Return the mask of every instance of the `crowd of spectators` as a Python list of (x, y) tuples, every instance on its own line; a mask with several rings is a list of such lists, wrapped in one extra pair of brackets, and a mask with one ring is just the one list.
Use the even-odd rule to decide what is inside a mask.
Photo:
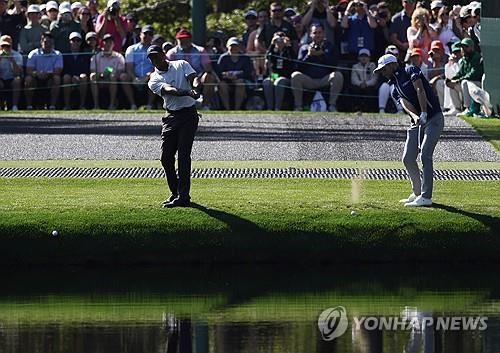
[[(437, 94), (443, 109), (449, 114), (481, 115), (488, 107), (488, 94), (482, 90), (484, 74), (480, 45), (481, 3), (474, 1), (466, 6), (448, 6), (445, 1), (420, 2), (415, 0), (402, 0), (400, 11), (392, 14), (386, 2), (351, 0), (310, 0), (303, 14), (279, 2), (272, 2), (268, 9), (249, 9), (244, 13), (245, 31), (238, 37), (229, 37), (219, 30), (211, 33), (207, 43), (193, 43), (190, 31), (184, 27), (176, 31), (174, 43), (167, 41), (149, 25), (138, 26), (139, 20), (133, 13), (123, 16), (118, 0), (108, 0), (104, 11), (99, 14), (97, 0), (88, 0), (85, 4), (49, 1), (45, 4), (28, 6), (22, 1), (16, 1), (10, 10), (7, 1), (0, 0), (0, 94), (2, 108), (17, 110), (20, 104), (29, 111), (35, 106), (50, 109), (116, 108), (120, 106), (135, 109), (140, 105), (150, 110), (159, 103), (146, 87), (153, 68), (145, 54), (151, 44), (161, 45), (169, 60), (187, 60), (199, 75), (203, 88), (199, 103), (203, 109), (229, 109), (309, 110), (319, 98), (323, 110), (396, 112), (402, 109), (390, 99), (391, 87), (373, 72), (377, 58), (385, 53), (395, 54), (403, 64), (419, 66)], [(42, 89), (49, 94), (47, 98), (35, 93)]]

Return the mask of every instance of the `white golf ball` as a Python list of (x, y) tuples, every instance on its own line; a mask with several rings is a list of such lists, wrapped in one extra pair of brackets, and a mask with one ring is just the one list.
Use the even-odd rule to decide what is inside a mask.
[(58, 234), (59, 234), (57, 230), (53, 230), (52, 232), (52, 236), (58, 236)]
[(357, 213), (355, 210), (352, 210), (350, 214), (352, 215), (350, 216), (354, 216), (358, 214)]

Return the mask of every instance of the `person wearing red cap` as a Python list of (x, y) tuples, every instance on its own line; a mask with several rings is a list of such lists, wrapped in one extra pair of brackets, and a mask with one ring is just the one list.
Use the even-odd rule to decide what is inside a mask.
[(427, 64), (423, 61), (422, 56), (423, 58), (423, 52), (421, 48), (414, 48), (411, 53), (408, 62), (408, 66), (413, 66), (418, 67), (421, 71), (423, 76), (427, 79), (428, 79), (428, 68)]
[(444, 46), (440, 40), (436, 40), (431, 43), (431, 47), (429, 53), (429, 58), (427, 64), (429, 72), (429, 82), (438, 96), (440, 104), (443, 109), (444, 106), (444, 90), (445, 84), (444, 80), (445, 76), (445, 66), (447, 62), (447, 56), (444, 50)]
[(196, 72), (202, 84), (203, 108), (206, 109), (214, 108), (216, 103), (215, 92), (215, 88), (217, 84), (217, 78), (214, 72), (210, 58), (204, 47), (196, 45), (192, 41), (192, 35), (190, 31), (182, 27), (176, 34), (177, 45), (166, 52), (168, 60), (185, 60), (191, 65)]

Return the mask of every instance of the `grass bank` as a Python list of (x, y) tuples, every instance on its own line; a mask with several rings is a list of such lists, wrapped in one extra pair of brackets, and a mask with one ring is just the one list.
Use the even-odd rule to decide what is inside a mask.
[[(97, 263), (113, 264), (152, 263), (206, 263), (329, 262), (496, 261), (500, 259), (500, 239), (496, 230), (500, 228), (500, 195), (492, 191), (500, 189), (500, 182), (435, 182), (435, 209), (404, 209), (396, 201), (409, 193), (408, 183), (397, 181), (366, 181), (354, 186), (347, 180), (218, 180), (194, 180), (192, 196), (196, 203), (193, 208), (166, 210), (158, 206), (166, 194), (163, 180), (134, 180), (36, 179), (2, 179), (0, 185), (0, 262), (7, 264), (74, 264)], [(52, 230), (58, 230), (59, 236), (51, 236)]]
[(467, 118), (462, 118), (467, 122), (474, 127), (475, 130), (495, 147), (497, 151), (500, 151), (500, 119), (489, 119)]

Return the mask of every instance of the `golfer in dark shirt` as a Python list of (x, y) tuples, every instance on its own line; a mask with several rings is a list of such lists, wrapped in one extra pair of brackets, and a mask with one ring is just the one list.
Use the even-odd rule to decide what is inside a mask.
[[(393, 98), (400, 103), (411, 118), (411, 125), (408, 131), (403, 157), (403, 162), (408, 172), (412, 184), (413, 192), (408, 198), (400, 201), (408, 207), (432, 206), (433, 178), (433, 153), (444, 126), (444, 119), (437, 96), (433, 92), (429, 83), (422, 74), (419, 68), (414, 66), (404, 67), (400, 66), (396, 57), (390, 54), (386, 54), (379, 59), (375, 72), (379, 71), (382, 75), (388, 79), (391, 86)], [(423, 173), (422, 177), (416, 160), (420, 149)]]
[[(161, 162), (164, 169), (167, 181), (171, 194), (163, 203), (163, 207), (169, 208), (174, 207), (186, 207), (190, 205), (191, 151), (199, 120), (199, 115), (195, 107), (195, 99), (199, 98), (200, 82), (194, 69), (185, 60), (168, 61), (161, 47), (153, 44), (147, 51), (147, 56), (151, 61), (155, 69), (149, 80), (148, 85), (153, 92), (164, 99), (164, 107), (167, 111), (166, 115), (162, 120), (162, 149)], [(175, 152), (178, 152), (178, 176), (175, 170)]]

